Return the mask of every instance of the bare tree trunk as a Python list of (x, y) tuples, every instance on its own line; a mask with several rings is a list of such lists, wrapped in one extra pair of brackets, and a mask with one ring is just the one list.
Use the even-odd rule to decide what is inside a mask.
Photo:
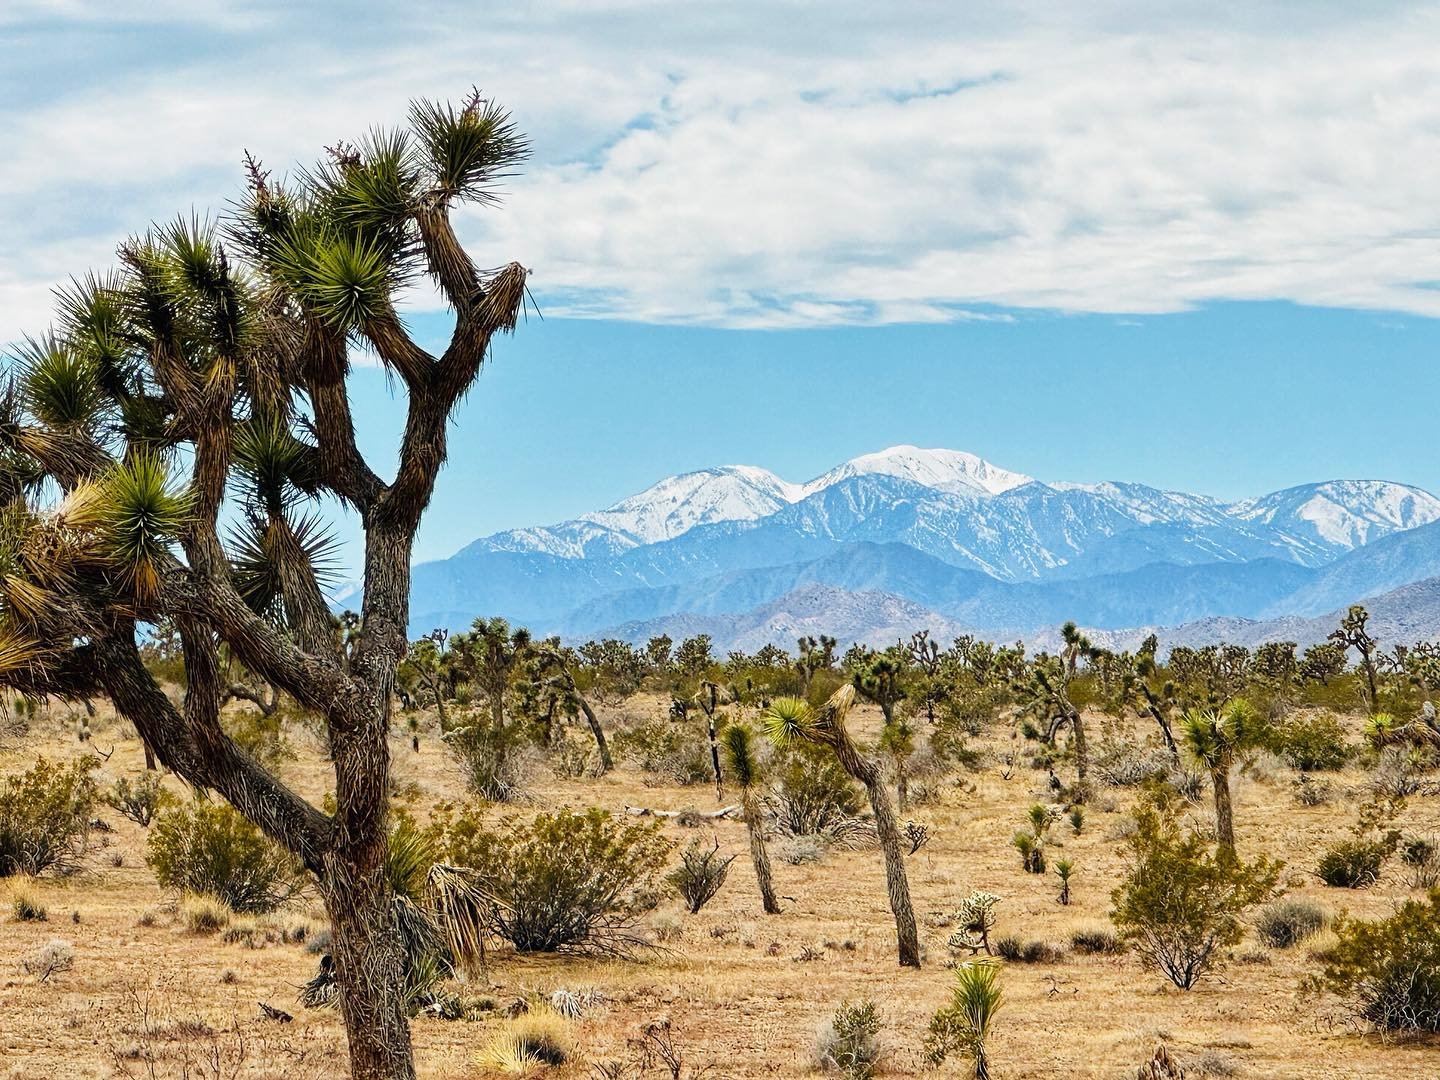
[(601, 771), (602, 775), (613, 768), (613, 761), (603, 729), (594, 710), (584, 696), (577, 691), (576, 695), (588, 726), (595, 740), (601, 763)]
[(1216, 816), (1216, 833), (1219, 846), (1233, 853), (1235, 848), (1233, 809), (1229, 780), (1229, 766), (1211, 770)]
[(768, 914), (779, 914), (781, 910), (774, 892), (771, 867), (764, 836), (764, 824), (760, 804), (748, 787), (743, 793), (744, 816), (748, 834), (751, 855), (762, 900), (763, 911)]
[(1179, 766), (1181, 758), (1180, 752), (1168, 720), (1161, 709), (1153, 704), (1147, 705), (1147, 710), (1157, 723), (1161, 731), (1173, 764)]
[(714, 718), (712, 713), (707, 712), (707, 718), (708, 732), (717, 797), (717, 802), (724, 802), (722, 771), (721, 770), (717, 731)]
[(899, 962), (902, 966), (921, 967), (918, 934), (904, 860), (900, 830), (878, 767), (858, 752), (846, 733), (841, 731), (834, 746), (837, 757), (845, 771), (864, 785), (874, 814), (878, 839), (884, 856), (888, 894), (896, 924)]
[(1084, 802), (1088, 795), (1088, 748), (1084, 723), (1080, 710), (1072, 707), (1070, 716), (1077, 773), (1077, 790), (1074, 801)]

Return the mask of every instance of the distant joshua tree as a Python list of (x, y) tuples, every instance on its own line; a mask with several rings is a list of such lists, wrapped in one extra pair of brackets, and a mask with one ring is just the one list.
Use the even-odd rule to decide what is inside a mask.
[(1182, 726), (1182, 738), (1189, 755), (1209, 773), (1213, 787), (1218, 844), (1233, 853), (1235, 849), (1233, 806), (1230, 788), (1230, 774), (1237, 757), (1242, 752), (1257, 745), (1261, 736), (1260, 721), (1254, 709), (1245, 700), (1235, 699), (1220, 709), (1191, 710), (1184, 715)]
[(731, 723), (723, 732), (722, 739), (731, 776), (741, 791), (743, 815), (747, 829), (751, 854), (764, 911), (769, 914), (779, 914), (780, 908), (773, 887), (771, 866), (765, 841), (763, 814), (759, 793), (763, 781), (761, 761), (755, 751), (751, 730), (741, 725)]
[(888, 895), (896, 923), (899, 962), (902, 966), (921, 967), (918, 934), (905, 865), (901, 831), (878, 765), (860, 752), (851, 739), (846, 727), (846, 719), (855, 699), (855, 687), (841, 686), (818, 710), (798, 698), (780, 698), (773, 702), (762, 717), (772, 739), (781, 746), (802, 740), (830, 748), (846, 772), (864, 786), (870, 801), (885, 862)]

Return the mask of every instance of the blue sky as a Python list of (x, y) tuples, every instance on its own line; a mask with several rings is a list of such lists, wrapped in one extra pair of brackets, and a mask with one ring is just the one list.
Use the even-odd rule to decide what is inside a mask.
[[(901, 442), (964, 449), (1043, 479), (1123, 478), (1235, 497), (1326, 476), (1395, 478), (1440, 490), (1431, 422), (1440, 298), (1440, 214), (1431, 165), (1440, 158), (1440, 9), (1425, 3), (1267, 0), (1225, 12), (1197, 0), (935, 4), (926, 0), (738, 0), (722, 5), (660, 0), (546, 0), (489, 8), (455, 0), (294, 4), (280, 0), (11, 0), (0, 7), (0, 135), (9, 149), (0, 170), (0, 342), (44, 329), (54, 282), (107, 263), (124, 235), (193, 208), (221, 208), (237, 189), (246, 148), (281, 174), (374, 124), (400, 123), (411, 97), (459, 97), (473, 83), (511, 107), (537, 152), (500, 207), (466, 212), (456, 225), (482, 266), (523, 261), (545, 316), (505, 341), (457, 420), (452, 463), (420, 539), (420, 557), (437, 557), (497, 528), (549, 521), (606, 504), (671, 472), (717, 463), (752, 462), (799, 481), (853, 455)], [(396, 416), (381, 372), (361, 367), (353, 379), (361, 418), (378, 453)], [(423, 290), (403, 298), (417, 332), (438, 343), (444, 329), (437, 299)]]

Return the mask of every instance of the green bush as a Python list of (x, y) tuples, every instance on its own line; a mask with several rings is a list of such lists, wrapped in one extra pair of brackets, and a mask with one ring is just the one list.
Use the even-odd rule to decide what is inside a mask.
[(683, 786), (713, 780), (713, 768), (709, 753), (707, 738), (696, 725), (680, 721), (655, 719), (616, 733), (614, 740), (617, 755), (628, 761), (659, 782)]
[(1355, 889), (1367, 887), (1377, 882), (1385, 860), (1395, 851), (1397, 837), (1387, 837), (1379, 839), (1366, 839), (1360, 838), (1342, 841), (1331, 846), (1322, 856), (1317, 872), (1322, 881), (1328, 886)]
[(453, 729), (443, 736), (453, 756), (460, 766), (468, 787), (477, 796), (490, 802), (510, 802), (518, 800), (523, 794), (533, 763), (531, 744), (518, 726), (502, 727), (477, 719), (473, 724)]
[(158, 811), (171, 798), (164, 789), (158, 772), (147, 772), (133, 782), (127, 778), (120, 778), (102, 797), (104, 802), (118, 813), (142, 827), (148, 827)]
[(1310, 985), (1337, 994), (1353, 1019), (1380, 1031), (1440, 1032), (1440, 890), (1434, 890), (1425, 901), (1407, 900), (1392, 916), (1376, 921), (1342, 920), (1335, 927), (1337, 942), (1323, 956), (1323, 971)]
[(1296, 899), (1281, 899), (1267, 905), (1260, 911), (1255, 920), (1256, 934), (1263, 943), (1270, 947), (1280, 949), (1290, 948), (1321, 930), (1326, 925), (1327, 917), (1325, 910), (1312, 902)]
[(833, 1016), (822, 1028), (817, 1039), (816, 1056), (822, 1069), (837, 1071), (846, 1080), (870, 1080), (881, 1055), (881, 1046), (879, 1041), (880, 1021), (874, 1001), (864, 1000), (854, 1003), (844, 1002), (836, 1010)]
[(862, 793), (828, 749), (806, 743), (798, 743), (787, 750), (776, 772), (777, 782), (769, 804), (776, 817), (777, 829), (784, 834), (794, 836), (832, 836), (845, 833), (862, 810), (864, 799)]
[(431, 828), (447, 861), (472, 870), (478, 887), (488, 899), (485, 917), (490, 930), (523, 952), (550, 952), (573, 949), (617, 952), (637, 940), (630, 932), (637, 916), (653, 903), (653, 887), (671, 846), (654, 824), (613, 820), (607, 812), (593, 808), (581, 814), (567, 808), (552, 814), (543, 813), (526, 823), (511, 818), (501, 829), (489, 827), (472, 811), (441, 808)]
[(676, 888), (691, 913), (698, 913), (705, 904), (716, 895), (726, 880), (730, 866), (736, 856), (720, 856), (718, 841), (708, 845), (698, 838), (691, 840), (682, 853), (680, 865), (667, 876), (667, 881)]
[(1240, 916), (1253, 905), (1264, 902), (1274, 894), (1281, 864), (1262, 857), (1247, 864), (1225, 849), (1212, 850), (1211, 842), (1195, 833), (1183, 831), (1177, 821), (1173, 796), (1152, 790), (1135, 810), (1136, 832), (1127, 840), (1133, 859), (1129, 872), (1112, 894), (1112, 919), (1125, 942), (1181, 989), (1189, 989), (1212, 968), (1218, 950), (1239, 942), (1243, 935)]
[(190, 804), (164, 810), (155, 818), (151, 828), (146, 859), (163, 887), (222, 899), (236, 913), (262, 913), (276, 909), (305, 891), (309, 880), (297, 859), (264, 837), (260, 830), (226, 804), (198, 799)]
[(53, 765), (42, 757), (24, 774), (7, 776), (0, 783), (0, 878), (21, 874), (36, 876), (48, 870), (65, 875), (78, 870), (87, 848), (90, 825), (98, 797), (97, 787), (91, 775), (96, 761), (88, 757), (63, 766)]
[(268, 715), (256, 709), (248, 709), (227, 715), (224, 722), (225, 729), (235, 743), (256, 759), (272, 767), (284, 761), (296, 760), (297, 754), (283, 733), (282, 716), (278, 711)]
[(1304, 772), (1340, 770), (1351, 759), (1354, 749), (1347, 739), (1343, 727), (1332, 714), (1322, 713), (1290, 720), (1274, 729), (1269, 740), (1271, 749), (1282, 756), (1293, 767)]

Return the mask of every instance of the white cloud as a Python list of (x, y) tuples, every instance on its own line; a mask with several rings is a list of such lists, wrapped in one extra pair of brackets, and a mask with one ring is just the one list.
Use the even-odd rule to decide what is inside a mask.
[[(987, 318), (997, 306), (1138, 314), (1169, 311), (1214, 299), (1270, 299), (1440, 315), (1440, 210), (1428, 172), (1440, 149), (1440, 17), (1432, 9), (1373, 5), (1357, 18), (1342, 4), (1258, 4), (1226, 23), (1198, 5), (1103, 4), (1057, 18), (1058, 5), (994, 5), (957, 14), (932, 5), (634, 3), (536, 3), (503, 17), (466, 5), (435, 4), (404, 20), (384, 4), (332, 18), (330, 27), (270, 2), (192, 7), (180, 37), (209, 47), (117, 61), (102, 93), (37, 82), (33, 103), (0, 119), (12, 155), (0, 164), (0, 221), (11, 241), (0, 255), (0, 336), (43, 321), (44, 287), (61, 275), (100, 261), (123, 232), (192, 205), (218, 206), (234, 187), (242, 147), (287, 164), (373, 122), (399, 120), (408, 96), (458, 94), (473, 80), (509, 104), (537, 140), (537, 158), (502, 209), (468, 215), (462, 225), (489, 264), (516, 257), (536, 270), (532, 284), (546, 312), (750, 327)], [(130, 22), (140, 9), (73, 3), (23, 6), (10, 22), (60, 23), (64, 34)]]

